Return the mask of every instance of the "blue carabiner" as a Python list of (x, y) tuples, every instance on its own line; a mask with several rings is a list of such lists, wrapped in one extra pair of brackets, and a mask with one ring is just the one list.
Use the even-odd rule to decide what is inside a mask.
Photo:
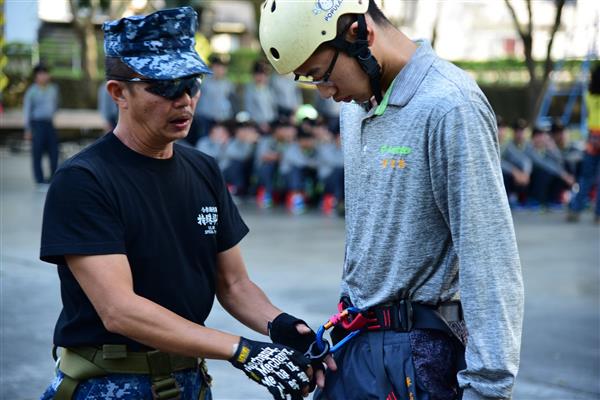
[[(326, 324), (320, 326), (317, 332), (316, 337), (316, 344), (319, 350), (322, 351), (330, 344), (326, 341), (324, 341), (323, 336), (326, 330), (338, 324), (341, 319), (351, 312), (355, 313), (359, 313), (361, 311), (355, 307), (348, 307), (348, 308), (330, 318)], [(330, 347), (329, 353), (334, 353), (350, 340), (357, 335), (362, 332), (362, 328), (357, 330), (353, 331), (345, 337), (339, 342), (335, 345)]]

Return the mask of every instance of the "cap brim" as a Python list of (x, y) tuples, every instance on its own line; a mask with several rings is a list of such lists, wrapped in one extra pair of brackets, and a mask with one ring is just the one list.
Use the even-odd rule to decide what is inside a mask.
[(139, 74), (148, 79), (158, 79), (162, 80), (169, 79), (175, 79), (187, 76), (202, 74), (213, 74), (210, 69), (195, 52), (184, 52), (180, 53), (173, 53), (140, 57), (123, 57), (122, 61)]

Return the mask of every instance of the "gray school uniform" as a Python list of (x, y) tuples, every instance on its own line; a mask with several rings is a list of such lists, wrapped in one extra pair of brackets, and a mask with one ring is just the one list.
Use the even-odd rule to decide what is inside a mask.
[(509, 398), (518, 369), (523, 310), (523, 286), (520, 263), (511, 216), (503, 184), (494, 113), (482, 92), (468, 75), (450, 63), (438, 58), (427, 42), (420, 42), (416, 52), (394, 80), (386, 112), (378, 116), (355, 103), (342, 105), (341, 121), (344, 155), (346, 199), (346, 253), (340, 294), (349, 296), (356, 307), (365, 308), (405, 298), (430, 304), (461, 297), (469, 336), (466, 352), (467, 369), (458, 373), (459, 385), (465, 389), (464, 399)]
[(530, 174), (532, 170), (532, 161), (525, 151), (525, 145), (519, 146), (511, 140), (502, 150), (502, 162), (506, 161), (517, 168), (521, 171), (525, 173)]
[(316, 149), (317, 169), (318, 178), (322, 180), (326, 179), (332, 173), (335, 168), (343, 167), (343, 154), (342, 149), (338, 147), (335, 143), (328, 142), (318, 144)]

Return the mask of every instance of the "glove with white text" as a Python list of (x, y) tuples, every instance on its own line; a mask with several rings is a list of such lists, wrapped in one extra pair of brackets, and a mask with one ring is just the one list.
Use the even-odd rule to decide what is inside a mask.
[(244, 371), (249, 378), (266, 387), (276, 400), (286, 400), (288, 395), (293, 400), (302, 400), (302, 388), (310, 384), (306, 371), (310, 362), (300, 353), (291, 348), (281, 345), (255, 341), (241, 337), (237, 351), (230, 360), (233, 366)]

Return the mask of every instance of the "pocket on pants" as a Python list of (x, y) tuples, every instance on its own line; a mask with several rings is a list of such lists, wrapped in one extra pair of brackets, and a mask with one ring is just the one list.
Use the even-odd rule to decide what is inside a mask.
[(429, 396), (430, 400), (456, 400), (458, 393), (457, 372), (458, 374), (457, 361), (461, 351), (460, 345), (456, 339), (443, 332), (435, 330), (415, 330), (409, 334), (411, 350), (411, 354), (414, 366), (417, 384), (420, 392), (426, 392)]

